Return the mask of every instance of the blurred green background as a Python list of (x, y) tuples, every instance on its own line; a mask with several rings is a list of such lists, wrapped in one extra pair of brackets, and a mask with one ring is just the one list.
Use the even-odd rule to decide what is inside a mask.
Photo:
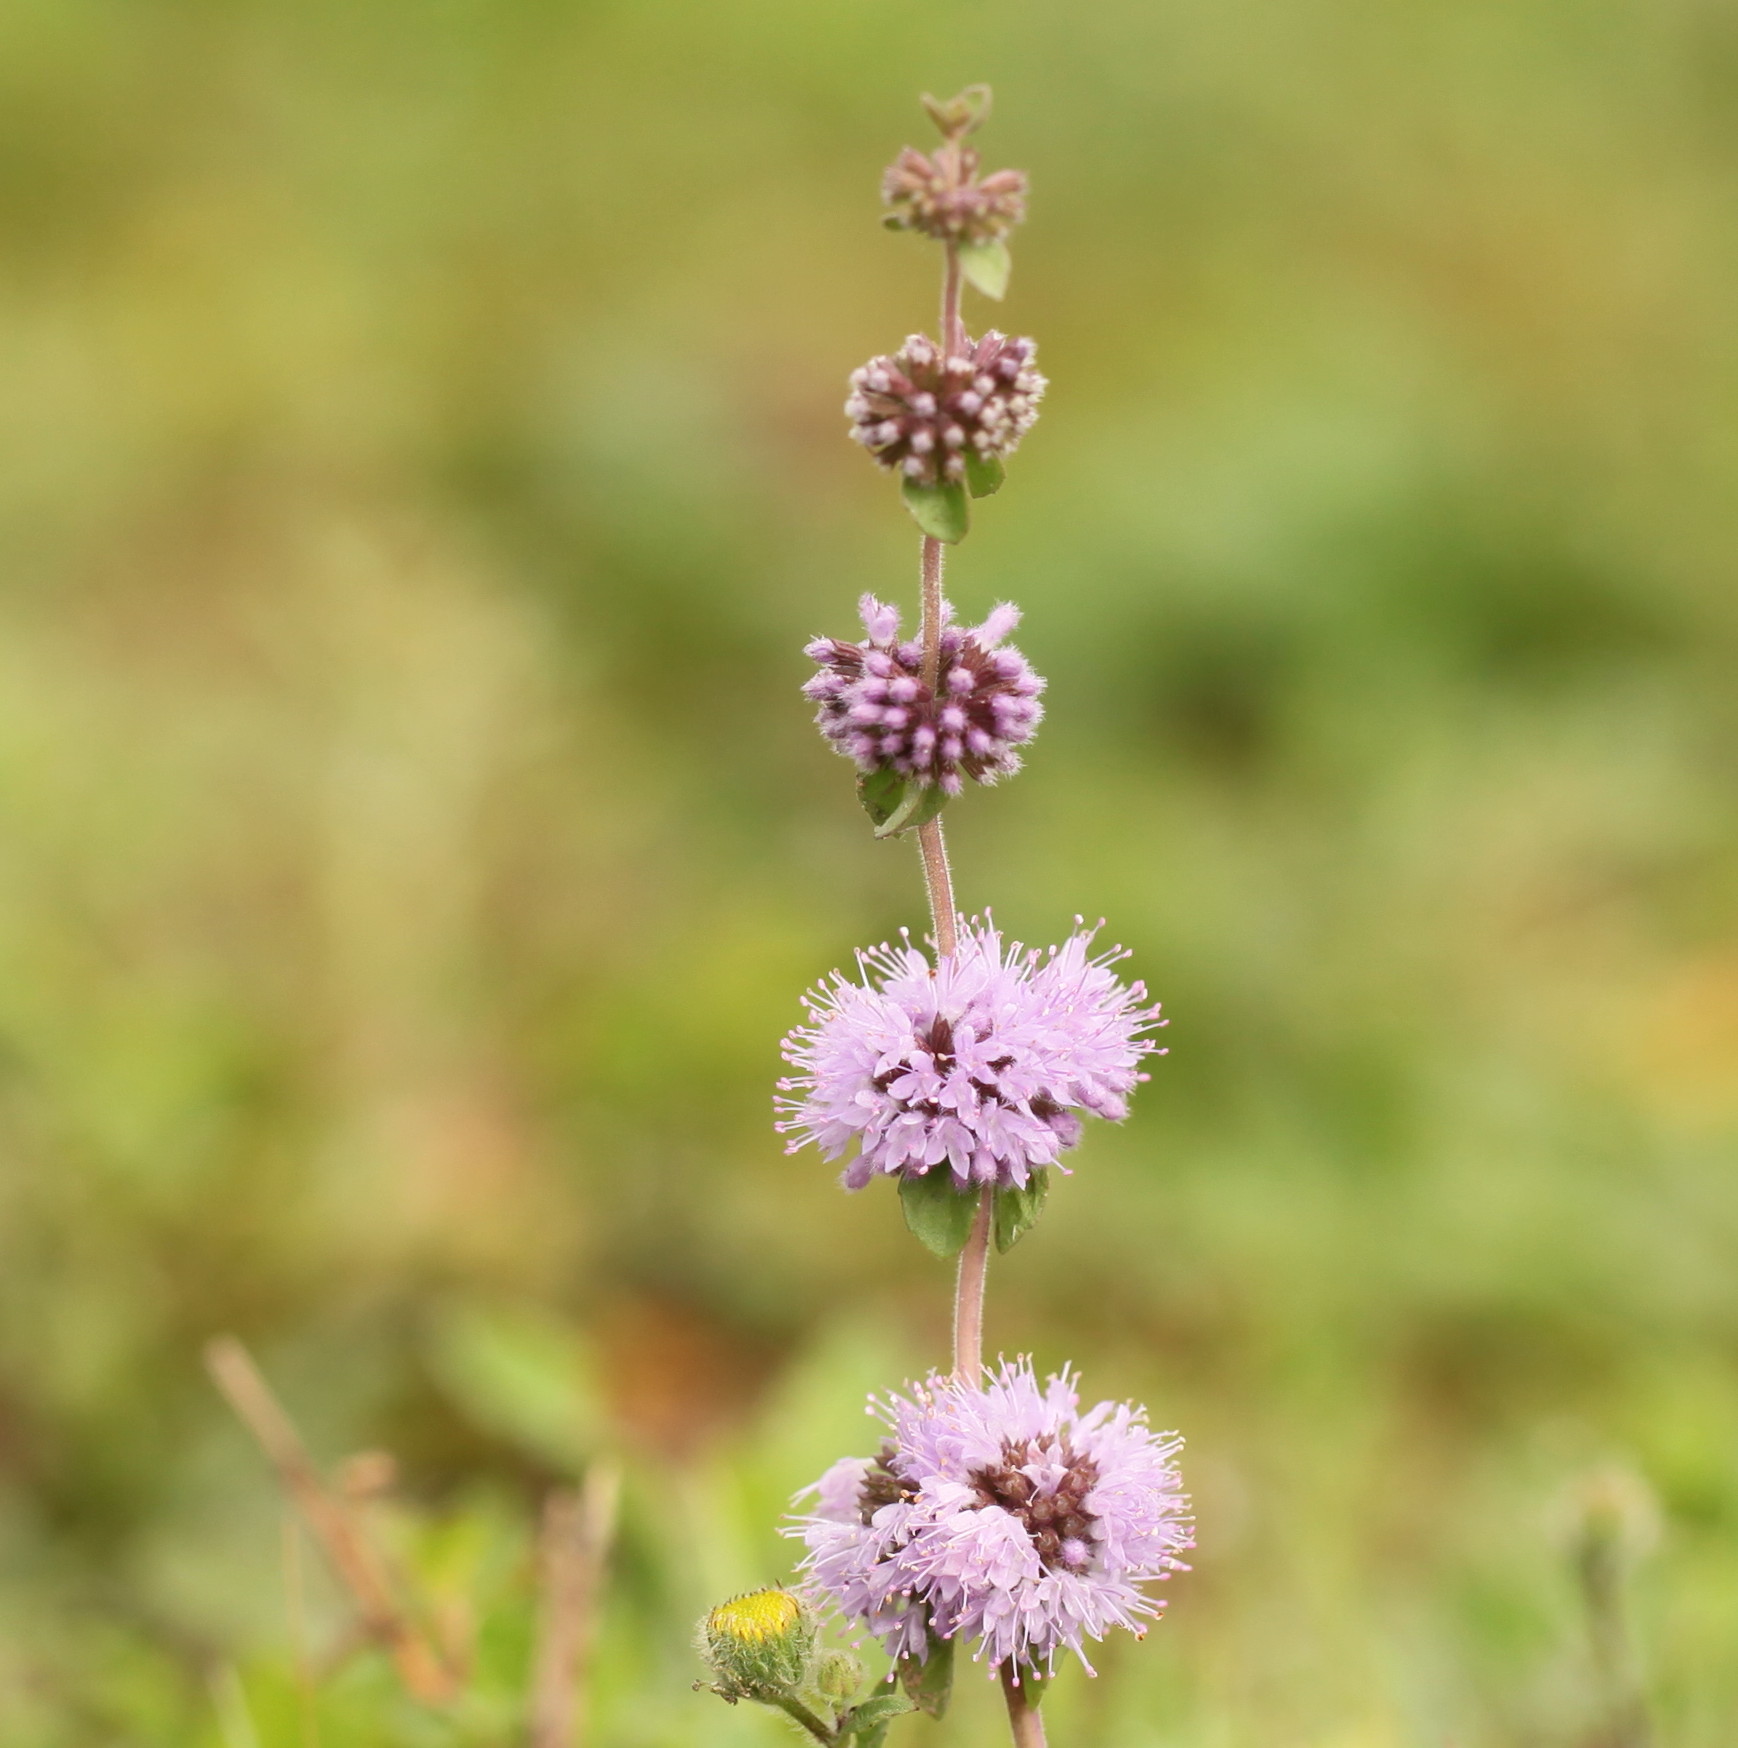
[[(1662, 1743), (1723, 1748), (1738, 1729), (1738, 596), (1738, 23), (1715, 0), (1106, 0), (1105, 5), (471, 0), (12, 0), (0, 13), (0, 509), (5, 553), (0, 708), (0, 1742), (275, 1747), (511, 1741), (530, 1627), (529, 1527), (542, 1489), (601, 1450), (629, 1466), (590, 1739), (625, 1748), (773, 1744), (777, 1721), (690, 1692), (692, 1617), (790, 1566), (775, 1526), (792, 1490), (871, 1437), (861, 1402), (943, 1354), (949, 1285), (876, 1190), (847, 1200), (815, 1157), (784, 1158), (768, 1125), (778, 1042), (807, 983), (923, 912), (910, 847), (876, 845), (797, 694), (808, 636), (849, 630), (861, 589), (914, 598), (916, 535), (839, 414), (848, 369), (934, 319), (934, 255), (877, 227), (880, 166), (926, 132), (916, 93), (994, 82), (985, 158), (1034, 175), (1009, 303), (968, 313), (1039, 337), (1046, 413), (951, 569), (963, 613), (1015, 598), (1051, 712), (1022, 778), (949, 814), (962, 898), (1034, 942), (1102, 913), (1172, 1017), (1170, 1049), (1124, 1129), (1094, 1128), (1041, 1231), (993, 1271), (988, 1334), (1184, 1430), (1201, 1547), (1161, 1629), (1056, 1684), (1057, 1748), (1478, 1748), (1596, 1740), (1595, 1691), (1563, 1524), (1583, 1477), (1615, 1462), (1653, 1489), (1661, 1527), (1631, 1601)], [(200, 1344), (221, 1329), (247, 1340), (324, 1460), (383, 1445), (402, 1463), (386, 1526), (431, 1593), (479, 1622), (477, 1691), (454, 1717), (419, 1712), (365, 1654), (299, 1703), (272, 1478), (201, 1372)], [(993, 1695), (972, 1679), (946, 1723), (900, 1726), (915, 1745), (999, 1741)], [(311, 1640), (338, 1636), (342, 1602), (311, 1574)]]

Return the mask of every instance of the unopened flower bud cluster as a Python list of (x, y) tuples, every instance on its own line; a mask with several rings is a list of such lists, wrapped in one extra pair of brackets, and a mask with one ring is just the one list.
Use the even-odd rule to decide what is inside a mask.
[(937, 784), (949, 795), (959, 794), (965, 777), (987, 784), (1020, 769), (1016, 747), (1032, 738), (1043, 712), (1038, 698), (1045, 684), (1017, 649), (1002, 643), (1021, 615), (1008, 603), (996, 608), (981, 626), (968, 630), (951, 623), (951, 608), (945, 608), (936, 685), (923, 680), (921, 643), (900, 639), (898, 610), (866, 594), (860, 604), (867, 640), (862, 644), (819, 638), (804, 651), (820, 669), (803, 690), (818, 706), (816, 722), (829, 741), (866, 773), (887, 768), (921, 785)]
[(891, 229), (911, 229), (938, 241), (979, 244), (1002, 239), (1024, 219), (1027, 178), (1022, 171), (1006, 169), (978, 178), (980, 158), (974, 150), (959, 146), (957, 175), (942, 154), (931, 156), (907, 146), (883, 175), (882, 195), (889, 210), (885, 221)]
[(925, 335), (911, 335), (896, 354), (876, 357), (852, 373), (845, 411), (852, 424), (850, 436), (868, 450), (881, 466), (919, 484), (931, 486), (965, 480), (968, 452), (990, 461), (1010, 455), (1036, 420), (1047, 380), (1034, 368), (1036, 342), (991, 331), (960, 354), (947, 355)]

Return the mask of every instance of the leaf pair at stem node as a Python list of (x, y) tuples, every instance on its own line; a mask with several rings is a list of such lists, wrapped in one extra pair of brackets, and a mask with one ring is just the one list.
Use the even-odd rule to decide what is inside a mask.
[(1005, 466), (999, 457), (968, 453), (965, 457), (965, 482), (924, 483), (910, 478), (901, 482), (902, 500), (923, 533), (949, 544), (956, 544), (965, 538), (970, 526), (969, 498), (982, 498), (994, 495), (1005, 481)]
[[(970, 1236), (981, 1191), (980, 1186), (956, 1187), (951, 1171), (941, 1164), (922, 1176), (900, 1178), (901, 1206), (908, 1229), (935, 1255), (945, 1260), (960, 1253)], [(1048, 1195), (1049, 1171), (1041, 1168), (1032, 1172), (1025, 1187), (997, 1187), (993, 1193), (993, 1232), (998, 1253), (1007, 1253), (1042, 1215)]]

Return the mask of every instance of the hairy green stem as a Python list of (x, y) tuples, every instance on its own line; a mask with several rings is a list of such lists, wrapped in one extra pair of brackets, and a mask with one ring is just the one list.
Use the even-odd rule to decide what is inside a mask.
[(792, 1695), (769, 1689), (757, 1696), (765, 1703), (782, 1710), (817, 1740), (830, 1748), (839, 1741), (836, 1728), (828, 1726), (812, 1711)]

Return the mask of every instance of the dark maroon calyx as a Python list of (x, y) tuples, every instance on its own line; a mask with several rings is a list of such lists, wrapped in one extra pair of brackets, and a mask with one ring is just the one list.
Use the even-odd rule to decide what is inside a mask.
[[(918, 1048), (931, 1057), (938, 1072), (945, 1075), (955, 1067), (955, 1038), (953, 1021), (939, 1014), (915, 1039)], [(911, 1070), (909, 1061), (902, 1061), (897, 1067), (875, 1076), (872, 1081), (878, 1091), (890, 1093), (893, 1082)], [(982, 1100), (1000, 1104), (1009, 1103), (998, 1086), (975, 1078), (971, 1083)], [(942, 1107), (932, 1100), (901, 1101), (901, 1107), (932, 1118), (942, 1115)], [(1038, 1116), (1061, 1111), (1063, 1107), (1040, 1097), (1030, 1101), (1030, 1109)], [(1013, 1057), (1001, 1057), (991, 1061), (988, 1066), (998, 1073), (1012, 1065)]]
[(893, 1466), (898, 1457), (897, 1447), (890, 1441), (885, 1441), (876, 1457), (867, 1464), (858, 1495), (859, 1514), (863, 1525), (870, 1525), (876, 1511), (886, 1504), (915, 1501), (917, 1490), (896, 1473)]
[[(976, 1493), (979, 1509), (998, 1507), (1019, 1520), (1047, 1568), (1066, 1568), (1084, 1563), (1081, 1558), (1068, 1558), (1069, 1547), (1090, 1550), (1095, 1540), (1096, 1518), (1084, 1508), (1084, 1498), (1099, 1481), (1098, 1467), (1091, 1457), (1076, 1454), (1065, 1442), (1058, 1447), (1048, 1434), (1029, 1444), (1004, 1444), (1002, 1463), (974, 1471), (968, 1478)], [(1065, 1465), (1065, 1473), (1052, 1490), (1041, 1489), (1023, 1469), (1037, 1457), (1051, 1458)]]

